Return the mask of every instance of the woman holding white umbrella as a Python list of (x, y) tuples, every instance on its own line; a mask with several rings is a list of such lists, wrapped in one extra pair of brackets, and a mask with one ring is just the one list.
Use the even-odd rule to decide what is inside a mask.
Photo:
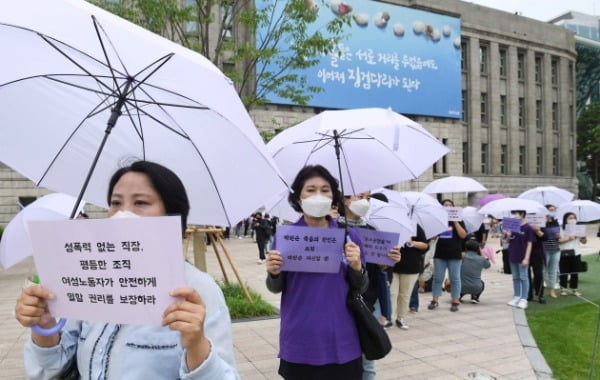
[[(458, 311), (460, 303), (461, 281), (460, 272), (462, 259), (463, 245), (463, 241), (467, 234), (465, 226), (463, 222), (455, 221), (448, 221), (448, 230), (438, 235), (434, 258), (434, 270), (432, 290), (432, 294), (433, 298), (428, 306), (429, 311), (435, 309), (439, 306), (438, 300), (442, 290), (442, 285), (447, 267), (451, 283), (451, 296), (452, 298), (450, 311), (454, 312)], [(442, 202), (443, 207), (455, 207), (452, 200), (447, 199)]]

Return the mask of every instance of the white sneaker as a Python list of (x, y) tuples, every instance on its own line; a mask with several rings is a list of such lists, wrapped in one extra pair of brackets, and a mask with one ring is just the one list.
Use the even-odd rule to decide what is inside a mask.
[(517, 304), (517, 307), (521, 309), (526, 309), (528, 305), (528, 301), (525, 299), (520, 299)]
[(257, 264), (259, 264), (259, 265), (264, 263), (265, 260), (259, 259), (257, 260)]
[(514, 297), (514, 298), (510, 300), (507, 304), (509, 306), (516, 307), (518, 304), (520, 300), (520, 297)]

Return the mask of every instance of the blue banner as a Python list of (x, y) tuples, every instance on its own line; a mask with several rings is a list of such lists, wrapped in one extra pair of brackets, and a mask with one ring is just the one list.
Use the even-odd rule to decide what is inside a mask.
[[(389, 107), (400, 113), (455, 118), (461, 118), (461, 66), (460, 19), (376, 1), (345, 1), (333, 0), (327, 2), (327, 7), (315, 0), (320, 5), (317, 21), (309, 26), (311, 32), (318, 31), (326, 35), (325, 25), (336, 17), (351, 17), (351, 28), (346, 27), (344, 34), (349, 35), (338, 44), (335, 52), (321, 58), (318, 65), (298, 73), (307, 78), (308, 86), (319, 86), (325, 91), (314, 95), (307, 105), (332, 109), (375, 107)], [(289, 100), (281, 98), (274, 93), (267, 93), (269, 103), (282, 104), (293, 104)], [(260, 28), (257, 33), (257, 46), (261, 46), (262, 40), (268, 34)], [(280, 52), (290, 51), (283, 40), (278, 47)], [(287, 2), (278, 0), (276, 7), (281, 11)], [(267, 65), (266, 70), (278, 71), (276, 66)], [(265, 5), (266, 1), (257, 0), (257, 8)], [(263, 67), (259, 64), (257, 71)]]

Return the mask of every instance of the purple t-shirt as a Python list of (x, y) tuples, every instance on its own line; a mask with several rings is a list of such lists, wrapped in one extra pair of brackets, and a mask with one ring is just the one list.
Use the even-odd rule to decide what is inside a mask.
[(512, 231), (509, 243), (509, 261), (515, 263), (519, 263), (525, 258), (525, 254), (528, 242), (532, 243), (536, 241), (536, 237), (535, 233), (530, 225), (526, 223), (521, 225), (519, 233), (513, 232)]
[[(347, 363), (360, 357), (361, 351), (356, 326), (352, 316), (346, 305), (346, 297), (349, 290), (349, 285), (345, 277), (349, 266), (342, 261), (338, 273), (323, 273), (285, 272), (285, 282), (281, 299), (280, 348), (279, 357), (289, 362), (314, 365), (335, 364)], [(360, 246), (360, 239), (353, 229), (349, 227), (349, 237)], [(330, 220), (328, 228), (337, 228), (337, 221)], [(295, 225), (300, 226), (307, 226), (302, 217)], [(364, 264), (364, 256), (361, 249), (361, 258)], [(274, 250), (277, 242), (273, 242)]]

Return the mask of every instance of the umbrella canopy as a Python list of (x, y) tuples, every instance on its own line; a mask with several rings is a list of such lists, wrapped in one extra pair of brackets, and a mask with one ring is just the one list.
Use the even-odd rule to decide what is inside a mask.
[(230, 225), (245, 217), (270, 198), (286, 188), (271, 157), (230, 81), (206, 58), (92, 5), (85, 1), (69, 0), (0, 1), (0, 50), (4, 52), (5, 62), (0, 71), (0, 126), (0, 160), (40, 186), (77, 196), (99, 206), (106, 206), (107, 188), (110, 176), (118, 167), (137, 159), (155, 161), (173, 170), (182, 180), (187, 190), (191, 205), (189, 222), (199, 224)]
[[(65, 194), (55, 193), (43, 196), (22, 209), (7, 225), (0, 241), (0, 264), (6, 269), (16, 264), (33, 253), (33, 250), (29, 235), (28, 221), (33, 220), (62, 220), (67, 219), (76, 202), (76, 198)], [(83, 203), (79, 207), (79, 211), (83, 210)]]
[(574, 194), (566, 190), (553, 186), (541, 186), (528, 190), (520, 194), (517, 198), (528, 199), (536, 201), (544, 205), (551, 204), (557, 206), (557, 207), (565, 203), (570, 201), (574, 198)]
[(391, 203), (407, 208), (409, 217), (412, 223), (420, 225), (423, 229), (427, 238), (435, 236), (448, 229), (448, 213), (438, 201), (427, 194), (416, 192), (399, 192), (386, 189), (380, 189), (373, 192), (381, 192), (385, 194)]
[(477, 202), (477, 206), (481, 207), (492, 201), (500, 199), (507, 198), (508, 196), (503, 194), (497, 193), (490, 193), (492, 194), (487, 194), (480, 198)]
[(371, 198), (369, 211), (365, 217), (367, 223), (374, 227), (379, 231), (394, 232), (399, 234), (399, 243), (402, 244), (411, 238), (417, 232), (413, 231), (411, 220), (408, 216), (408, 209), (395, 204), (384, 202)]
[(286, 180), (290, 183), (303, 166), (318, 164), (323, 165), (339, 180), (346, 195), (356, 194), (379, 187), (416, 178), (450, 150), (417, 123), (389, 109), (373, 108), (343, 110), (325, 111), (279, 133), (267, 145)]
[(462, 209), (462, 218), (468, 233), (476, 232), (480, 228), (482, 224), (484, 219), (484, 215), (479, 213), (477, 208), (469, 206)]
[(479, 209), (479, 213), (485, 215), (492, 215), (499, 219), (510, 216), (510, 211), (515, 210), (523, 210), (527, 213), (546, 215), (548, 212), (542, 203), (526, 199), (508, 197), (490, 202), (481, 208)]
[(488, 191), (481, 183), (471, 178), (458, 176), (450, 176), (442, 178), (433, 181), (423, 189), (423, 193), (447, 193), (470, 192)]
[(565, 213), (569, 212), (573, 212), (576, 216), (579, 222), (588, 222), (593, 221), (600, 220), (600, 204), (592, 201), (586, 200), (576, 200), (563, 204), (557, 208), (557, 214), (558, 218), (562, 223), (562, 218)]

